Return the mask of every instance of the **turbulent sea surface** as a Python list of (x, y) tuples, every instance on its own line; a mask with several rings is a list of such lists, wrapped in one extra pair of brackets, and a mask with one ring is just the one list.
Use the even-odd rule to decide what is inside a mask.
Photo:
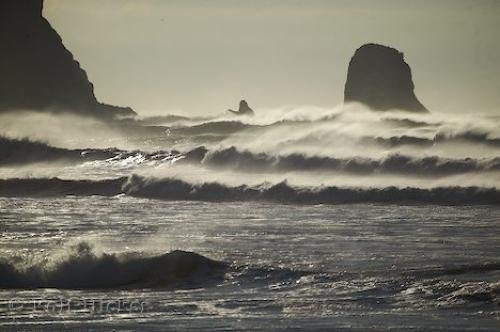
[[(48, 124), (54, 121), (38, 115), (4, 116), (0, 120), (0, 302), (0, 330), (12, 331), (67, 330), (298, 330), (451, 330), (494, 331), (500, 329), (500, 119), (486, 116), (414, 115), (396, 112), (374, 113), (353, 105), (335, 109), (306, 107), (256, 111), (256, 117), (221, 116), (212, 118), (160, 117), (143, 120), (142, 124), (108, 125), (81, 119), (58, 117), (59, 125), (64, 124), (65, 132), (55, 132)], [(48, 129), (32, 131), (33, 122)]]

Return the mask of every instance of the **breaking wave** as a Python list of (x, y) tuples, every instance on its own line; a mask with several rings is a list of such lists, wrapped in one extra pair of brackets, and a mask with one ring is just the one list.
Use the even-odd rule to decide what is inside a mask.
[(74, 252), (64, 259), (51, 263), (40, 263), (29, 266), (23, 266), (18, 262), (0, 261), (0, 288), (11, 289), (53, 288), (66, 289), (100, 289), (123, 288), (149, 288), (153, 287), (172, 288), (186, 288), (199, 287), (208, 283), (216, 281), (223, 277), (228, 264), (207, 258), (196, 253), (176, 250), (162, 255), (149, 257), (138, 254), (121, 255), (104, 253), (100, 255), (95, 254), (89, 244), (83, 242), (74, 247)]
[(284, 182), (276, 184), (263, 184), (259, 186), (249, 186), (245, 185), (233, 187), (214, 182), (208, 182), (200, 184), (194, 184), (171, 178), (163, 179), (148, 178), (133, 176), (128, 178), (123, 187), (127, 194), (138, 197), (153, 198), (172, 200), (230, 201), (259, 201), (285, 203), (316, 204), (362, 203), (366, 202), (381, 203), (430, 203), (459, 205), (464, 204), (498, 204), (500, 197), (500, 192), (495, 189), (472, 187), (463, 188), (459, 187), (450, 187), (426, 189), (414, 188), (398, 188), (394, 187), (365, 189), (357, 188), (343, 188), (331, 186), (321, 186), (312, 188), (304, 187), (293, 187)]
[[(394, 153), (379, 159), (359, 156), (348, 158), (308, 155), (301, 153), (278, 155), (266, 153), (256, 153), (246, 150), (241, 151), (233, 146), (226, 148), (210, 150), (202, 146), (184, 153), (177, 151), (166, 151), (146, 152), (137, 150), (127, 151), (114, 148), (102, 149), (69, 149), (54, 147), (42, 142), (31, 141), (27, 139), (20, 140), (0, 137), (0, 166), (19, 165), (40, 162), (62, 162), (75, 163), (94, 162), (96, 166), (114, 165), (119, 166), (137, 166), (141, 164), (157, 165), (166, 162), (174, 163), (178, 161), (207, 166), (252, 172), (295, 171), (318, 171), (341, 172), (366, 175), (373, 174), (397, 174), (413, 176), (443, 176), (475, 172), (483, 172), (500, 171), (500, 158), (450, 158), (435, 156), (417, 157)], [(412, 140), (416, 138), (404, 138), (404, 140)]]
[(189, 162), (200, 163), (207, 166), (228, 168), (246, 171), (325, 171), (345, 172), (359, 174), (401, 174), (417, 176), (442, 176), (473, 172), (500, 171), (500, 158), (479, 159), (469, 158), (457, 159), (443, 158), (436, 156), (419, 158), (397, 154), (392, 154), (381, 160), (360, 157), (350, 158), (342, 158), (311, 156), (296, 153), (291, 155), (275, 156), (264, 153), (253, 153), (249, 151), (239, 151), (234, 147), (220, 150), (210, 151), (202, 147), (186, 153), (183, 162)]
[(121, 194), (125, 194), (136, 197), (170, 200), (205, 201), (217, 202), (244, 201), (256, 201), (291, 204), (333, 204), (356, 203), (375, 203), (467, 205), (483, 204), (500, 205), (500, 191), (494, 188), (470, 187), (439, 187), (427, 189), (409, 187), (405, 188), (390, 187), (382, 188), (354, 188), (330, 186), (306, 187), (296, 187), (283, 182), (272, 184), (265, 183), (257, 186), (230, 186), (215, 182), (191, 183), (173, 178), (156, 178), (133, 175), (129, 177), (93, 181), (89, 180), (66, 180), (57, 178), (43, 179), (26, 178), (22, 179), (10, 179), (0, 180), (0, 196), (9, 197), (16, 197), (28, 196), (43, 197), (73, 195), (87, 196), (91, 195), (114, 196)]
[[(98, 137), (91, 145), (100, 148), (87, 148), (61, 144), (55, 146), (27, 139), (0, 138), (0, 177), (7, 178), (0, 181), (0, 196), (116, 195), (123, 193), (135, 196), (166, 199), (224, 201), (241, 200), (309, 204), (355, 203), (360, 202), (462, 204), (498, 204), (498, 178), (500, 174), (499, 140), (500, 134), (497, 118), (482, 116), (472, 117), (437, 114), (411, 114), (399, 112), (372, 112), (347, 105), (341, 108), (325, 109), (308, 107), (257, 111), (254, 117), (225, 115), (211, 118), (174, 117), (143, 119), (152, 123), (168, 123), (169, 127), (124, 124), (121, 133), (132, 133), (121, 143), (127, 150), (107, 146), (111, 141), (103, 141), (102, 148)], [(12, 118), (3, 135), (18, 137), (24, 133)], [(121, 145), (114, 141), (111, 146)]]
[(128, 151), (115, 148), (97, 149), (71, 149), (55, 147), (43, 142), (28, 140), (30, 139), (13, 139), (0, 136), (0, 165), (4, 166), (25, 164), (43, 162), (62, 162), (77, 163), (99, 161), (112, 164), (114, 163), (132, 161), (136, 163), (147, 161), (163, 161), (172, 160), (181, 155), (176, 151), (169, 152), (165, 151), (147, 152), (136, 150)]

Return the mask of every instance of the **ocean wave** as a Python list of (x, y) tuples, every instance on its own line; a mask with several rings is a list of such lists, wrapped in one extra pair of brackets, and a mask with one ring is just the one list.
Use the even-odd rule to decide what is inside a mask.
[(171, 200), (227, 201), (258, 201), (295, 204), (332, 204), (355, 203), (422, 203), (456, 205), (485, 204), (499, 205), (500, 199), (500, 191), (494, 188), (466, 187), (441, 187), (429, 189), (407, 187), (403, 188), (392, 187), (382, 188), (344, 188), (332, 186), (306, 187), (293, 187), (284, 182), (273, 184), (263, 184), (259, 186), (249, 186), (245, 185), (234, 187), (215, 182), (208, 182), (199, 184), (189, 183), (181, 180), (169, 178), (163, 179), (142, 177), (134, 175), (127, 179), (123, 187), (124, 192), (131, 196)]
[(336, 110), (298, 109), (287, 112), (271, 110), (269, 114), (263, 114), (253, 117), (236, 119), (232, 117), (213, 118), (191, 123), (187, 122), (171, 127), (169, 132), (178, 136), (191, 135), (218, 135), (224, 138), (238, 139), (240, 132), (244, 136), (255, 134), (257, 138), (262, 136), (276, 139), (275, 134), (279, 134), (279, 142), (299, 143), (303, 141), (326, 140), (329, 144), (336, 143), (325, 136), (342, 137), (352, 140), (354, 144), (369, 142), (385, 146), (396, 147), (408, 145), (426, 147), (446, 143), (462, 144), (462, 143), (486, 145), (492, 147), (500, 147), (497, 119), (489, 117), (470, 118), (457, 116), (445, 116), (436, 114), (418, 115), (410, 116), (396, 112), (390, 112), (382, 114), (365, 110), (350, 110), (346, 107)]
[[(405, 146), (414, 146), (424, 148), (433, 146), (437, 142), (432, 138), (420, 137), (405, 135), (400, 136), (380, 137), (381, 136), (369, 137), (363, 137), (358, 141), (362, 144), (376, 144), (384, 147), (395, 148)], [(441, 142), (445, 142), (444, 138)]]
[(93, 180), (68, 180), (56, 178), (29, 178), (0, 180), (0, 196), (7, 197), (49, 197), (70, 195), (85, 196), (93, 195), (110, 196), (125, 194), (136, 197), (169, 200), (203, 201), (218, 202), (245, 201), (256, 201), (291, 204), (342, 204), (359, 203), (418, 204), (469, 205), (485, 204), (494, 205), (500, 205), (500, 191), (494, 188), (470, 187), (438, 187), (429, 189), (408, 187), (404, 188), (391, 187), (379, 188), (356, 188), (328, 186), (308, 187), (297, 187), (291, 186), (284, 182), (273, 184), (266, 183), (255, 186), (242, 185), (233, 187), (218, 182), (191, 183), (173, 178), (156, 178), (133, 175), (129, 177), (92, 181)]
[[(439, 298), (437, 300), (439, 306), (447, 306), (445, 307), (469, 304), (473, 304), (488, 303), (500, 305), (500, 282), (492, 283), (494, 282), (484, 282), (472, 281), (463, 283), (454, 282), (441, 282), (432, 288), (441, 290), (439, 294)], [(445, 292), (441, 291), (445, 288)]]
[[(421, 158), (395, 153), (380, 159), (359, 156), (339, 158), (326, 156), (311, 156), (301, 153), (294, 153), (282, 155), (275, 155), (267, 153), (254, 153), (247, 150), (240, 150), (233, 146), (221, 149), (211, 150), (201, 146), (184, 153), (175, 150), (148, 152), (137, 150), (126, 151), (114, 148), (102, 149), (69, 149), (54, 147), (42, 142), (32, 141), (25, 139), (19, 140), (0, 137), (0, 165), (7, 166), (27, 164), (38, 162), (65, 162), (74, 163), (93, 162), (97, 166), (105, 166), (135, 167), (143, 164), (152, 165), (158, 165), (166, 162), (173, 163), (180, 161), (212, 167), (226, 168), (244, 171), (272, 172), (277, 171), (320, 171), (343, 172), (361, 175), (380, 174), (397, 174), (413, 176), (444, 176), (475, 172), (500, 171), (500, 158), (468, 158), (454, 159), (436, 156), (430, 156)], [(405, 144), (422, 143), (425, 139), (410, 137), (383, 139), (384, 144), (397, 145), (403, 140)]]
[(500, 147), (500, 138), (492, 137), (490, 133), (482, 131), (474, 130), (464, 131), (450, 134), (442, 133), (438, 133), (434, 138), (434, 142), (459, 141), (465, 141), (471, 143), (476, 143), (483, 144), (495, 147)]
[(489, 133), (473, 130), (469, 131), (462, 131), (450, 133), (444, 133), (438, 132), (428, 137), (418, 136), (407, 134), (398, 135), (383, 137), (385, 136), (364, 136), (359, 139), (359, 143), (370, 144), (376, 144), (387, 147), (395, 148), (405, 146), (413, 146), (425, 148), (447, 143), (458, 144), (462, 143), (477, 144), (496, 148), (500, 148), (500, 139), (498, 138), (491, 137)]
[(401, 279), (396, 280), (394, 289), (399, 292), (405, 301), (426, 306), (431, 305), (441, 307), (450, 307), (467, 305), (500, 304), (500, 283), (497, 281), (500, 270), (500, 263), (496, 262), (494, 263), (489, 263), (465, 265), (454, 267), (439, 267), (427, 269), (420, 269), (404, 271)]
[(38, 162), (65, 161), (70, 161), (75, 162), (112, 158), (120, 151), (116, 149), (69, 149), (54, 147), (42, 142), (34, 141), (26, 139), (12, 139), (4, 137), (0, 137), (0, 165), (14, 165)]
[(474, 172), (500, 171), (500, 158), (484, 159), (465, 158), (461, 159), (455, 159), (443, 158), (436, 156), (420, 158), (406, 156), (399, 154), (392, 154), (380, 160), (362, 157), (346, 158), (323, 157), (317, 156), (307, 156), (303, 154), (293, 154), (281, 156), (274, 156), (263, 153), (254, 153), (247, 151), (239, 151), (234, 147), (212, 151), (200, 147), (185, 154), (184, 162), (200, 163), (207, 166), (235, 169), (245, 171), (325, 171), (345, 172), (359, 174), (401, 174), (413, 176), (443, 176)]
[(11, 289), (53, 288), (66, 289), (100, 289), (123, 288), (150, 288), (154, 287), (171, 288), (189, 288), (198, 287), (220, 280), (224, 275), (228, 264), (207, 258), (196, 253), (176, 250), (162, 255), (149, 257), (136, 254), (123, 255), (109, 254), (96, 255), (87, 243), (83, 242), (76, 246), (74, 252), (64, 259), (48, 265), (42, 263), (25, 267), (19, 267), (20, 263), (12, 263), (4, 259), (0, 264), (0, 288)]
[(467, 264), (456, 266), (446, 266), (426, 267), (414, 269), (395, 269), (352, 271), (337, 271), (299, 270), (282, 267), (278, 268), (266, 266), (244, 266), (233, 268), (229, 273), (230, 278), (247, 287), (266, 287), (274, 291), (286, 291), (315, 288), (320, 289), (333, 289), (338, 286), (342, 288), (343, 296), (350, 296), (351, 300), (363, 302), (373, 297), (391, 298), (390, 301), (407, 302), (420, 306), (448, 307), (460, 305), (491, 304), (500, 304), (500, 283), (495, 281), (477, 280), (479, 275), (488, 280), (488, 275), (500, 273), (500, 263)]
[(146, 152), (138, 150), (134, 150), (128, 151), (115, 148), (97, 149), (70, 149), (55, 147), (43, 142), (29, 140), (27, 139), (13, 139), (0, 136), (0, 165), (5, 166), (18, 165), (42, 162), (67, 162), (71, 163), (94, 162), (101, 162), (109, 164), (125, 164), (129, 163), (138, 164), (145, 162), (157, 162), (172, 161), (181, 156), (178, 151), (164, 151)]
[(405, 298), (406, 301), (415, 302), (419, 300), (424, 300), (422, 304), (431, 304), (440, 307), (449, 307), (473, 304), (481, 304), (485, 303), (496, 304), (500, 304), (500, 282), (473, 281), (441, 280), (432, 280), (420, 283), (416, 283), (400, 290), (401, 295)]
[(189, 126), (185, 126), (171, 127), (169, 131), (173, 134), (182, 135), (204, 135), (211, 134), (226, 135), (235, 133), (246, 129), (253, 128), (260, 128), (261, 126), (256, 125), (252, 125), (239, 121), (209, 121), (201, 124), (197, 124)]

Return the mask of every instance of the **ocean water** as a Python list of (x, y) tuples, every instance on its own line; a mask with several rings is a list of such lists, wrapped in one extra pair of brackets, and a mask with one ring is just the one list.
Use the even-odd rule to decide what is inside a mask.
[(383, 330), (496, 331), (500, 330), (500, 122), (498, 118), (408, 114), (395, 112), (379, 113), (354, 109), (301, 108), (257, 111), (256, 117), (181, 118), (155, 127), (123, 127), (57, 118), (57, 124), (66, 123), (65, 132), (34, 130), (34, 123), (48, 123), (51, 118), (0, 118), (0, 172), (0, 331), (24, 331), (91, 330), (95, 331), (260, 330)]
[[(0, 200), (2, 233), (0, 245), (3, 256), (64, 259), (73, 244), (84, 241), (93, 246), (96, 252), (146, 252), (153, 256), (176, 249), (194, 251), (208, 257), (231, 263), (222, 279), (194, 289), (171, 290), (162, 288), (89, 290), (35, 289), (28, 290), (6, 289), (0, 291), (1, 330), (51, 330), (55, 328), (168, 330), (247, 329), (290, 328), (305, 329), (378, 329), (497, 330), (500, 323), (500, 259), (500, 209), (485, 206), (469, 207), (408, 206), (363, 204), (330, 206), (326, 205), (303, 206), (246, 202), (232, 203), (169, 202), (125, 197), (67, 197), (36, 199), (5, 198)], [(104, 306), (91, 308), (91, 300)]]

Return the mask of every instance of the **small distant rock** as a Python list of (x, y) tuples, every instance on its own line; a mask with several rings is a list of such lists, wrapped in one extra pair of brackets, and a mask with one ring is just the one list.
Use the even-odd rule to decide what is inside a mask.
[(248, 104), (245, 100), (241, 100), (239, 104), (238, 112), (231, 109), (227, 110), (230, 112), (237, 115), (254, 115), (254, 111), (250, 108)]
[(345, 82), (344, 99), (345, 102), (359, 102), (364, 104), (374, 110), (384, 111), (394, 109), (404, 110), (414, 112), (427, 112), (427, 110), (417, 98), (414, 92), (414, 87), (410, 66), (405, 62), (403, 53), (393, 48), (377, 44), (366, 44), (357, 49), (349, 64), (346, 83)]

